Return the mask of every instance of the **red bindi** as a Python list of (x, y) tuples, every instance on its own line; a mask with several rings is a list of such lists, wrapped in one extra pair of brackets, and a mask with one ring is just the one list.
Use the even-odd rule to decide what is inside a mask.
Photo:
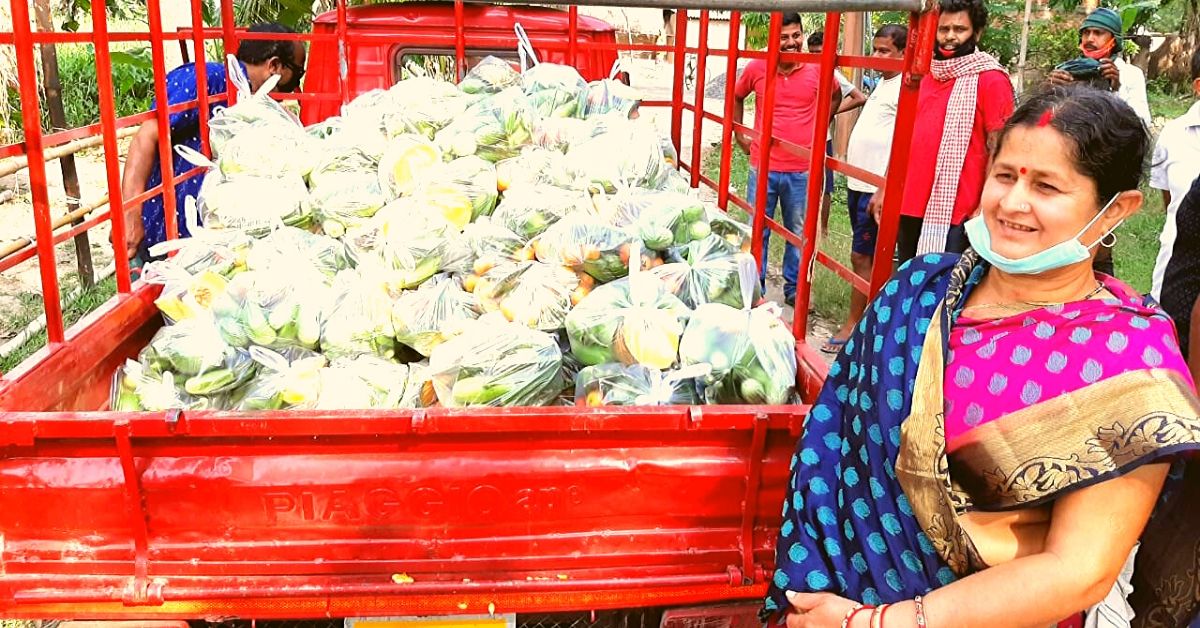
[(1019, 173), (1023, 175), (1028, 173), (1026, 172), (1028, 172), (1027, 168), (1023, 167), (1022, 166), (1019, 170)]

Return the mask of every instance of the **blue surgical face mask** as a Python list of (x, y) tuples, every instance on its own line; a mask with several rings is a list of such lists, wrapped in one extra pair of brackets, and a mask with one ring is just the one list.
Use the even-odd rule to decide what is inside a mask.
[(1079, 238), (1099, 220), (1117, 199), (1118, 194), (1113, 197), (1095, 217), (1072, 238), (1041, 251), (1019, 259), (1011, 259), (1001, 255), (992, 249), (991, 236), (982, 215), (976, 217), (967, 221), (964, 226), (970, 245), (982, 258), (1001, 271), (1011, 274), (1037, 274), (1064, 267), (1090, 259), (1090, 249), (1096, 246), (1120, 226), (1120, 222), (1090, 245), (1084, 245)]

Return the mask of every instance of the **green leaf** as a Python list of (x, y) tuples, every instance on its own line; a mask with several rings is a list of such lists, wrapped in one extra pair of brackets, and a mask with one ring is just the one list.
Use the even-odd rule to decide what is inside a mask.
[(116, 65), (124, 66), (144, 70), (152, 68), (152, 61), (144, 55), (139, 54), (135, 51), (112, 51), (111, 56), (112, 62)]

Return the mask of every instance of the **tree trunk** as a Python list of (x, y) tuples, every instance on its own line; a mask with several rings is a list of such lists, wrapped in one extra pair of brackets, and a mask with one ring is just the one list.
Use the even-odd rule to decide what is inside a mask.
[(1185, 46), (1188, 50), (1196, 50), (1200, 45), (1200, 0), (1188, 0), (1185, 5), (1184, 14), (1182, 22), (1181, 36), (1184, 40)]

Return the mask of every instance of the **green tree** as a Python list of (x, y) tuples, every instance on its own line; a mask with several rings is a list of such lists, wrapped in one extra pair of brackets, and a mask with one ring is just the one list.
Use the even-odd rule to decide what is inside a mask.
[[(234, 5), (236, 23), (243, 25), (264, 22), (279, 22), (299, 32), (309, 31), (314, 16), (336, 7), (336, 0), (235, 0)], [(348, 0), (349, 6), (371, 4), (373, 0)]]

